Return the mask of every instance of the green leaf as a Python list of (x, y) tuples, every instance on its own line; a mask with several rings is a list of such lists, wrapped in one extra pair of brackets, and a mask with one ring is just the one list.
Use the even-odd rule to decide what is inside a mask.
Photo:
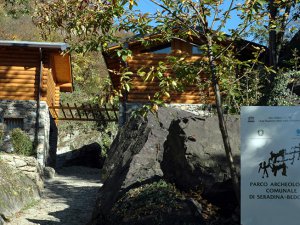
[(127, 55), (123, 55), (122, 58), (123, 61), (126, 61), (128, 56)]
[(130, 91), (130, 87), (129, 84), (125, 83), (125, 89), (128, 93)]

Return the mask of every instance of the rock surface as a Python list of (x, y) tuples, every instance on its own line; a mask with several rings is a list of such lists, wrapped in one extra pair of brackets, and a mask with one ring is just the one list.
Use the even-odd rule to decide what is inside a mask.
[[(131, 119), (119, 132), (112, 145), (102, 171), (105, 182), (99, 193), (94, 215), (90, 223), (94, 225), (131, 224), (129, 218), (120, 216), (115, 220), (118, 211), (132, 212), (133, 204), (123, 202), (130, 191), (137, 190), (139, 194), (130, 200), (138, 199), (144, 196), (143, 202), (144, 206), (153, 204), (154, 199), (167, 199), (168, 193), (173, 192), (175, 206), (165, 210), (157, 211), (158, 214), (151, 214), (151, 207), (147, 213), (141, 214), (135, 218), (141, 218), (135, 223), (140, 225), (149, 224), (184, 224), (169, 220), (177, 214), (176, 207), (183, 208), (185, 213), (178, 213), (186, 219), (187, 224), (207, 224), (202, 220), (203, 216), (198, 213), (203, 205), (193, 197), (189, 201), (192, 205), (187, 203), (188, 198), (180, 194), (180, 191), (200, 190), (203, 195), (210, 196), (210, 190), (221, 195), (233, 197), (228, 204), (232, 204), (232, 208), (229, 214), (234, 210), (236, 204), (232, 189), (223, 189), (221, 184), (231, 182), (228, 178), (230, 174), (228, 168), (223, 147), (221, 135), (219, 130), (217, 117), (202, 118), (182, 110), (161, 108), (156, 115), (150, 114), (146, 119), (140, 118)], [(239, 119), (235, 117), (226, 117), (236, 165), (239, 166)], [(161, 192), (159, 187), (155, 184), (165, 180), (169, 183), (174, 183), (177, 189), (170, 188), (165, 195), (158, 198)], [(148, 185), (154, 185), (154, 194), (149, 196)], [(150, 219), (155, 216), (161, 219), (161, 223)], [(218, 205), (225, 204), (221, 200)], [(164, 216), (161, 216), (160, 212), (164, 212)], [(161, 206), (165, 209), (169, 207)]]
[(37, 158), (32, 157), (24, 156), (13, 154), (9, 154), (1, 153), (0, 156), (1, 160), (17, 170), (23, 173), (36, 183), (36, 184), (39, 188), (40, 192), (42, 190), (44, 185), (43, 178), (43, 172), (40, 165), (36, 159)]
[(16, 213), (25, 207), (36, 201), (40, 199), (40, 191), (37, 185), (27, 176), (21, 172), (14, 168), (13, 168), (1, 160), (0, 161), (0, 172), (1, 170), (0, 177), (0, 221), (8, 220)]
[(55, 177), (55, 173), (56, 173), (54, 169), (51, 167), (47, 167), (43, 168), (43, 177), (46, 179), (53, 179)]

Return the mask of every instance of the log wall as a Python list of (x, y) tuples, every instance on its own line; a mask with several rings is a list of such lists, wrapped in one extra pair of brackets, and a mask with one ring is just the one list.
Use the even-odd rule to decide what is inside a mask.
[[(5, 47), (0, 47), (0, 100), (37, 100), (38, 92), (38, 84), (40, 61), (40, 57), (39, 50), (36, 48)], [(51, 63), (49, 54), (52, 54), (49, 52), (44, 52), (43, 57), (43, 67), (41, 89), (41, 100), (46, 101), (48, 105), (59, 105), (59, 97), (60, 89), (57, 85), (50, 67)], [(52, 116), (55, 117), (54, 112)]]
[(37, 65), (39, 65), (39, 52), (35, 49), (31, 49), (25, 51), (19, 48), (13, 48), (1, 47), (0, 50), (0, 100), (35, 100), (37, 92)]
[[(167, 54), (158, 54), (144, 53), (142, 54), (135, 54), (134, 56), (127, 60), (127, 66), (134, 74), (131, 81), (132, 85), (131, 89), (127, 97), (127, 102), (148, 102), (149, 98), (153, 98), (154, 94), (159, 91), (159, 81), (155, 80), (151, 82), (145, 82), (142, 78), (137, 75), (137, 71), (141, 68), (149, 68), (152, 66), (157, 66), (160, 61), (167, 62)], [(201, 92), (195, 84), (191, 84), (186, 87), (186, 92), (176, 92), (170, 93), (171, 97), (168, 99), (164, 99), (169, 103), (174, 103), (197, 104), (213, 104), (215, 100), (214, 95), (213, 88), (211, 87)], [(121, 65), (119, 60), (116, 58), (112, 58), (106, 57), (106, 62), (109, 69), (116, 71), (118, 71)], [(120, 76), (110, 71), (110, 74), (114, 88), (120, 88)], [(189, 56), (186, 60), (190, 61), (194, 61), (199, 60), (201, 56)], [(179, 47), (183, 49), (185, 45), (183, 44)], [(205, 75), (203, 80), (205, 83)], [(177, 47), (180, 44), (176, 43)]]

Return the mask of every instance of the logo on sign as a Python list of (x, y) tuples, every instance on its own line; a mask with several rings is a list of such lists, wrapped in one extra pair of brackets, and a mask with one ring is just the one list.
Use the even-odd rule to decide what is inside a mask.
[(260, 129), (259, 131), (258, 129), (258, 134), (259, 136), (263, 136), (264, 134), (264, 130)]
[(251, 116), (252, 117), (248, 117), (248, 122), (255, 122), (255, 118)]

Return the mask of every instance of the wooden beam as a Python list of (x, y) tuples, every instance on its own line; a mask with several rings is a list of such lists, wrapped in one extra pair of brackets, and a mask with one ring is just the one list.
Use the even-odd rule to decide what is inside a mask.
[(34, 84), (38, 81), (37, 80), (36, 78), (30, 79), (25, 79), (19, 78), (21, 79), (15, 78), (10, 79), (2, 78), (0, 76), (0, 83), (10, 83), (25, 84)]
[(0, 65), (0, 71), (3, 72), (12, 71), (10, 70), (15, 71), (26, 71), (30, 72), (28, 71), (32, 72), (30, 71), (36, 72), (36, 67), (27, 68), (26, 66), (26, 68), (23, 66), (6, 66)]

